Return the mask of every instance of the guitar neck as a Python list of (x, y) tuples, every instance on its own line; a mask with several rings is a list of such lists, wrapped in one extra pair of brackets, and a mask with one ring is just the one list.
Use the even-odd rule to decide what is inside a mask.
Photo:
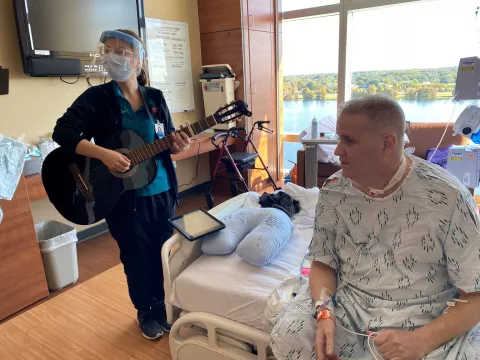
[[(150, 144), (147, 144), (131, 151), (128, 154), (133, 166), (143, 162), (157, 155), (162, 152), (167, 150), (173, 147), (174, 143), (172, 134), (169, 135), (157, 140)], [(212, 115), (206, 118), (187, 127), (185, 127), (176, 132), (184, 132), (190, 138), (216, 125), (217, 123), (216, 118)]]

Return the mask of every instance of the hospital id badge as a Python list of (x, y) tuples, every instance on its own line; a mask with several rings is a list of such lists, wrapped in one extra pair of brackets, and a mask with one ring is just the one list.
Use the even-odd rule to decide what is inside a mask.
[(155, 131), (159, 138), (163, 138), (164, 136), (164, 125), (161, 123), (157, 121), (155, 125)]

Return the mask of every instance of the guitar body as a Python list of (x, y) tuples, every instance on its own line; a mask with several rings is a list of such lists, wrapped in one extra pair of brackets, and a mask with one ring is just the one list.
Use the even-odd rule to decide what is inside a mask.
[[(134, 166), (125, 173), (110, 172), (101, 161), (83, 156), (69, 153), (61, 148), (57, 148), (46, 157), (42, 169), (42, 180), (50, 201), (64, 218), (73, 223), (81, 225), (93, 224), (105, 218), (110, 212), (123, 192), (144, 187), (151, 183), (156, 178), (157, 166), (154, 156)], [(145, 145), (144, 139), (132, 130), (124, 130), (100, 146), (126, 154), (135, 149)], [(81, 175), (81, 179), (75, 176), (76, 172)]]
[[(156, 178), (157, 168), (156, 155), (171, 148), (175, 142), (173, 134), (169, 134), (148, 144), (136, 132), (129, 130), (125, 130), (98, 145), (125, 154), (131, 161), (131, 168), (124, 173), (113, 172), (107, 169), (101, 161), (67, 152), (63, 148), (58, 148), (50, 153), (45, 159), (42, 169), (42, 180), (50, 201), (64, 218), (75, 224), (84, 225), (93, 224), (105, 218), (111, 211), (119, 198), (124, 191), (142, 188), (150, 184)], [(190, 138), (218, 124), (222, 124), (237, 120), (243, 116), (252, 116), (247, 106), (242, 100), (236, 100), (218, 109), (215, 113), (200, 121), (176, 131), (181, 132)]]

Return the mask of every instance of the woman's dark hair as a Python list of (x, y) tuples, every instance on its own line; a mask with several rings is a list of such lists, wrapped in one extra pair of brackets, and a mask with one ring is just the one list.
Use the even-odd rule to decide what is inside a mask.
[(141, 39), (134, 31), (126, 29), (118, 29), (117, 31), (124, 33), (133, 37), (139, 41), (140, 41), (144, 49), (144, 60), (145, 66), (142, 66), (141, 71), (137, 78), (138, 83), (143, 86), (148, 86), (149, 84), (149, 76), (146, 69), (148, 69), (148, 61), (146, 51), (146, 47), (142, 40)]

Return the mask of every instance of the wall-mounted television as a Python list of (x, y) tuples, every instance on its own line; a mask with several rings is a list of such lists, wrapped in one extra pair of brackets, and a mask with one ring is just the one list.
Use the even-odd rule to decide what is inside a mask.
[(143, 0), (13, 0), (24, 71), (28, 76), (85, 76), (92, 70), (90, 66), (101, 34), (104, 30), (129, 29), (135, 31), (144, 39), (144, 19)]

